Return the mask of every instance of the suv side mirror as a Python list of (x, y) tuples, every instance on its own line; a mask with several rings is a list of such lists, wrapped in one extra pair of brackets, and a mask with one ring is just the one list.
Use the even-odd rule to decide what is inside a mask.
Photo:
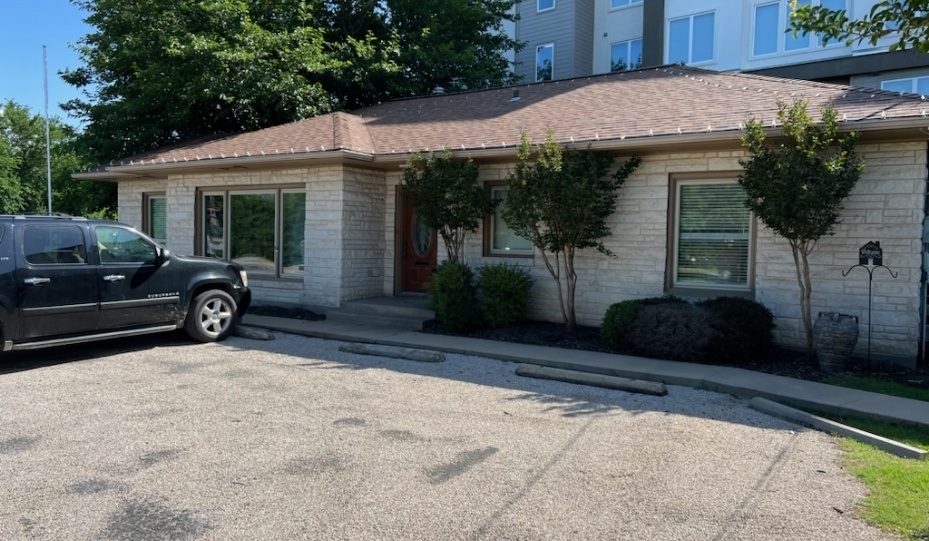
[(162, 264), (167, 262), (170, 258), (171, 254), (169, 250), (161, 246), (156, 246), (156, 264)]

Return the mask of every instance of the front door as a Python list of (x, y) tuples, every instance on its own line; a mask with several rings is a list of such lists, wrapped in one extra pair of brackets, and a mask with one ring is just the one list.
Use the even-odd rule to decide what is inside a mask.
[(437, 232), (425, 225), (411, 206), (404, 204), (403, 209), (401, 236), (402, 261), (401, 270), (401, 287), (403, 292), (421, 292), (425, 291), (424, 285), (437, 263)]

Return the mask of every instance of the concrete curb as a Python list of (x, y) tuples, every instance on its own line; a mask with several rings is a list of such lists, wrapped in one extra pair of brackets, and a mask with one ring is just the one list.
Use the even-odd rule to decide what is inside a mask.
[(598, 374), (587, 372), (575, 371), (529, 364), (518, 364), (516, 371), (517, 375), (527, 377), (553, 380), (623, 391), (660, 396), (665, 396), (667, 392), (666, 386), (662, 383), (652, 382)]
[(392, 358), (398, 358), (422, 362), (444, 362), (446, 359), (443, 353), (418, 349), (373, 344), (353, 343), (339, 346), (339, 351), (358, 354), (381, 356)]
[(750, 400), (749, 407), (777, 417), (795, 422), (828, 433), (837, 434), (870, 444), (897, 456), (914, 459), (925, 459), (929, 456), (929, 452), (916, 448), (820, 417), (760, 397), (756, 397)]

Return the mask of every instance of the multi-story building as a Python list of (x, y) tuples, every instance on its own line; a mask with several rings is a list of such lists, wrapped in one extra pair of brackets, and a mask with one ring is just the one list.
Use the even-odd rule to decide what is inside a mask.
[[(691, 66), (722, 71), (739, 71), (860, 86), (929, 94), (929, 55), (910, 51), (889, 52), (888, 47), (893, 41), (890, 37), (875, 46), (866, 41), (849, 45), (833, 41), (823, 47), (818, 35), (795, 36), (787, 32), (790, 0), (522, 0), (518, 6), (520, 20), (511, 27), (516, 38), (527, 43), (526, 47), (515, 56), (517, 72), (528, 82), (584, 76), (599, 73), (682, 62)], [(831, 9), (845, 9), (853, 20), (868, 13), (879, 0), (800, 0), (800, 4), (823, 5)]]

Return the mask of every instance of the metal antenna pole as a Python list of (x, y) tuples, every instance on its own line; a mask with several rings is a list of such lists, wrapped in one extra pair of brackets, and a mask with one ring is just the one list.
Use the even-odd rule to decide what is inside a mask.
[(43, 58), (44, 80), (45, 102), (45, 129), (46, 145), (47, 179), (47, 203), (48, 215), (52, 215), (52, 190), (50, 152), (50, 132), (49, 123), (48, 100), (47, 54), (47, 46), (43, 45)]

